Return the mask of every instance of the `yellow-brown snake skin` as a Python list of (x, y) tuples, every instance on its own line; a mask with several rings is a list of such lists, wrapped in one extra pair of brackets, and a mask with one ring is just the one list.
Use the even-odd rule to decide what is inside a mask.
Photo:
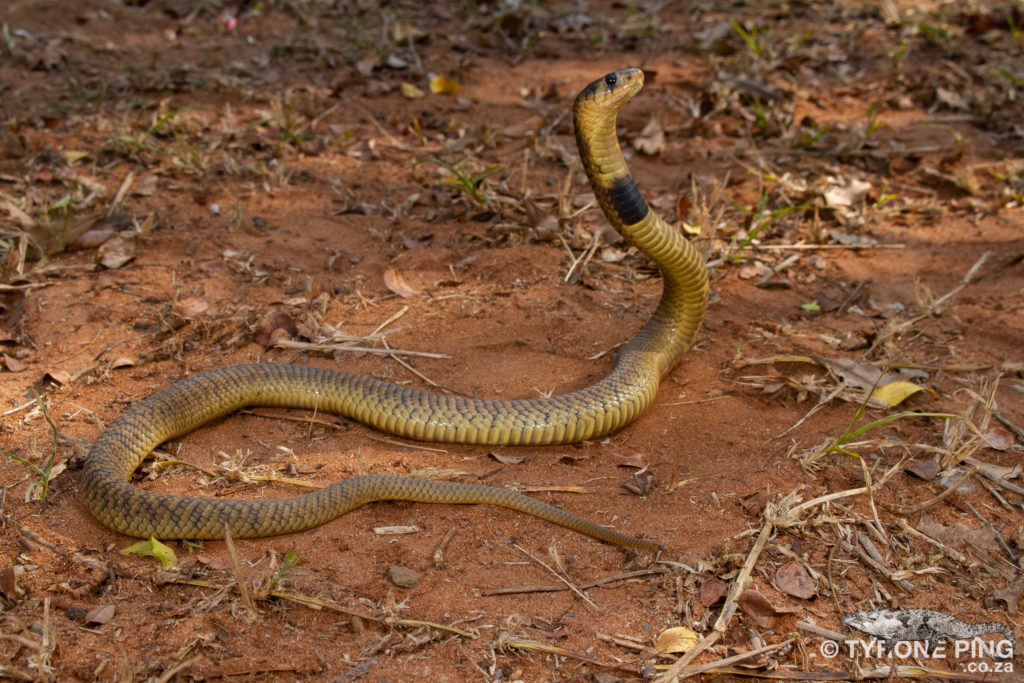
[(637, 68), (607, 75), (584, 88), (574, 102), (574, 123), (580, 155), (596, 197), (613, 227), (660, 266), (665, 284), (661, 301), (649, 321), (617, 354), (610, 375), (590, 386), (558, 397), (513, 400), (485, 400), (427, 393), (358, 375), (306, 366), (263, 364), (226, 367), (191, 376), (133, 405), (101, 434), (88, 454), (81, 482), (86, 505), (101, 522), (125, 534), (140, 537), (203, 539), (224, 537), (226, 527), (234, 537), (259, 537), (295, 532), (320, 525), (366, 503), (385, 499), (441, 503), (486, 503), (515, 509), (614, 544), (649, 549), (660, 547), (657, 543), (625, 535), (507, 489), (378, 475), (353, 477), (309, 494), (281, 499), (247, 500), (201, 498), (153, 493), (132, 486), (128, 479), (148, 453), (162, 443), (245, 406), (270, 406), (309, 409), (341, 415), (396, 435), (425, 441), (495, 445), (560, 444), (601, 437), (622, 427), (641, 415), (656, 393), (660, 380), (689, 346), (702, 321), (708, 292), (708, 277), (701, 254), (678, 232), (649, 210), (629, 172), (616, 139), (616, 120), (619, 109), (643, 86), (643, 75)]

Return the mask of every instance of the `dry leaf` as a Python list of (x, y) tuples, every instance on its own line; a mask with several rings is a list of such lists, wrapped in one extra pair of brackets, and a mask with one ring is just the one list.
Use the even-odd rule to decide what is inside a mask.
[(1006, 585), (1004, 589), (997, 591), (993, 594), (993, 599), (1002, 601), (1006, 603), (1008, 612), (1012, 616), (1016, 616), (1019, 611), (1019, 603), (1022, 589), (1024, 589), (1024, 577)]
[(104, 605), (95, 607), (86, 614), (84, 621), (91, 624), (102, 625), (108, 623), (115, 615), (115, 605)]
[(117, 269), (124, 265), (134, 258), (135, 248), (134, 240), (126, 238), (121, 235), (116, 235), (105, 241), (98, 249), (98, 254), (99, 262), (105, 267), (109, 269)]
[(641, 469), (647, 466), (647, 463), (643, 455), (639, 454), (635, 454), (630, 456), (624, 455), (617, 455), (613, 456), (614, 462), (617, 467), (631, 467)]
[(400, 236), (404, 246), (408, 249), (412, 249), (428, 247), (432, 245), (434, 240), (434, 235), (431, 233), (425, 233), (415, 238), (410, 238), (400, 232)]
[(642, 471), (633, 477), (625, 481), (622, 485), (626, 490), (636, 495), (644, 497), (649, 494), (653, 479), (653, 475), (649, 472)]
[(627, 253), (626, 251), (618, 249), (614, 247), (604, 247), (599, 254), (602, 261), (610, 263), (617, 263), (621, 261), (626, 257)]
[(710, 577), (701, 584), (699, 591), (699, 597), (701, 604), (705, 607), (709, 607), (719, 602), (724, 599), (727, 593), (727, 588), (724, 582), (716, 577)]
[(893, 373), (882, 374), (882, 372), (872, 365), (859, 362), (844, 358), (834, 358), (834, 359), (811, 356), (812, 360), (825, 367), (848, 385), (868, 392), (877, 386), (882, 386), (888, 383), (900, 381), (900, 376)]
[(7, 599), (12, 601), (17, 599), (16, 575), (13, 567), (9, 566), (0, 570), (0, 593)]
[(2, 354), (2, 359), (8, 371), (15, 373), (23, 371), (27, 368), (27, 364), (17, 359), (6, 354)]
[(700, 638), (696, 632), (684, 626), (679, 626), (670, 628), (659, 634), (655, 642), (655, 649), (660, 653), (683, 653), (693, 648), (699, 642)]
[(61, 385), (68, 385), (71, 381), (71, 376), (69, 372), (62, 370), (51, 370), (45, 373), (44, 377), (56, 382)]
[(891, 408), (901, 403), (912, 395), (922, 391), (929, 395), (931, 398), (935, 398), (935, 392), (929, 388), (904, 380), (896, 380), (879, 387), (874, 393), (873, 397), (881, 401)]
[(421, 293), (407, 284), (401, 274), (395, 268), (388, 268), (383, 274), (384, 283), (389, 290), (403, 298), (415, 298)]
[(132, 367), (137, 365), (137, 360), (133, 358), (125, 356), (121, 356), (116, 358), (111, 364), (110, 368), (115, 369), (127, 367)]
[(779, 609), (773, 606), (768, 599), (757, 591), (749, 589), (742, 592), (737, 600), (738, 607), (761, 628), (771, 628), (775, 623), (778, 617), (791, 613), (798, 610)]
[(934, 539), (956, 548), (962, 544), (970, 544), (989, 551), (1002, 552), (994, 531), (986, 528), (974, 529), (958, 525), (948, 526), (931, 522), (924, 522), (918, 525), (918, 530)]
[(933, 460), (924, 460), (914, 463), (905, 469), (905, 471), (925, 481), (930, 481), (936, 477), (939, 471), (939, 464)]
[(67, 249), (71, 251), (96, 248), (102, 245), (119, 233), (114, 225), (105, 219), (101, 219), (96, 222), (80, 235), (67, 245)]
[(188, 320), (196, 318), (209, 308), (209, 303), (204, 297), (196, 295), (192, 295), (181, 298), (178, 302), (175, 308), (178, 315), (182, 318)]
[(656, 155), (663, 151), (665, 147), (665, 137), (664, 130), (660, 122), (657, 118), (652, 118), (645, 126), (640, 135), (633, 140), (633, 146), (642, 153), (648, 155)]
[(1015, 437), (1011, 432), (1002, 426), (997, 424), (990, 427), (985, 435), (985, 445), (990, 448), (1001, 451), (1009, 450), (1015, 444)]
[(526, 460), (526, 456), (515, 456), (490, 452), (489, 451), (488, 456), (502, 464), (511, 465), (517, 465)]
[(845, 208), (850, 207), (863, 201), (868, 191), (872, 187), (870, 183), (855, 179), (851, 179), (842, 185), (831, 185), (824, 193), (824, 198), (827, 207), (834, 208)]
[(395, 22), (392, 26), (392, 39), (397, 43), (405, 43), (411, 40), (415, 42), (427, 37), (427, 32), (415, 26), (410, 19), (405, 21)]
[(776, 584), (780, 589), (791, 596), (806, 600), (816, 597), (816, 589), (814, 580), (800, 563), (795, 561), (790, 561), (780, 566), (775, 577)]
[(419, 99), (425, 96), (424, 92), (413, 84), (407, 82), (403, 82), (400, 87), (401, 94), (408, 99)]
[(298, 330), (292, 318), (286, 313), (282, 311), (277, 311), (266, 316), (256, 325), (253, 335), (254, 341), (266, 348), (270, 348), (282, 338), (291, 338), (298, 334)]
[(446, 95), (458, 95), (462, 86), (458, 80), (448, 78), (442, 75), (436, 75), (429, 79), (429, 88), (432, 93)]

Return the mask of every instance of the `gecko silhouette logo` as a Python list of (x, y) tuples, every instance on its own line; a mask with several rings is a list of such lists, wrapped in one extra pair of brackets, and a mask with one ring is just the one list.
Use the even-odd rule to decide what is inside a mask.
[[(883, 643), (885, 656), (895, 655), (901, 658), (926, 656), (944, 658), (948, 655), (976, 659), (987, 657), (996, 661), (1007, 661), (1013, 656), (1015, 645), (1014, 634), (1008, 626), (997, 622), (967, 623), (945, 612), (926, 609), (910, 609), (892, 610), (878, 608), (871, 610), (863, 610), (843, 615), (842, 622), (844, 629), (848, 627), (876, 638), (877, 642), (867, 645), (858, 641), (846, 641), (850, 654), (879, 655)], [(1005, 638), (998, 640), (984, 640), (979, 636), (999, 633)], [(877, 653), (871, 648), (877, 646)], [(859, 651), (854, 643), (860, 646)]]

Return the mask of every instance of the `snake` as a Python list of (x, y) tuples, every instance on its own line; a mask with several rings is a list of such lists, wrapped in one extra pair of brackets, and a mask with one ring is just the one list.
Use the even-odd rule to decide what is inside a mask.
[(430, 393), (356, 374), (304, 365), (263, 363), (222, 367), (191, 375), (131, 405), (101, 432), (86, 456), (79, 485), (87, 508), (100, 522), (123, 534), (140, 538), (183, 539), (257, 538), (311, 529), (370, 502), (392, 500), (455, 504), (488, 504), (513, 509), (615, 545), (647, 550), (661, 549), (660, 543), (611, 529), (515, 491), (501, 487), (376, 474), (348, 477), (305, 495), (255, 500), (196, 497), (148, 491), (132, 484), (131, 475), (154, 448), (243, 407), (286, 407), (335, 414), (400, 437), (431, 442), (485, 445), (555, 445), (600, 438), (634, 421), (653, 400), (660, 382), (692, 342), (703, 320), (709, 288), (706, 266), (698, 248), (650, 209), (631, 175), (617, 139), (617, 112), (643, 87), (643, 70), (633, 68), (613, 72), (585, 86), (572, 104), (575, 134), (582, 165), (596, 198), (608, 221), (625, 239), (657, 264), (663, 277), (663, 293), (654, 312), (638, 333), (618, 350), (608, 375), (585, 388), (561, 395), (513, 400), (494, 400)]

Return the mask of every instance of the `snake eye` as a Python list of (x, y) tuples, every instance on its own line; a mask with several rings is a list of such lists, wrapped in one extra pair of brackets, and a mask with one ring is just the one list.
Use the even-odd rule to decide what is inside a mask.
[(605, 76), (605, 81), (608, 87), (612, 88), (616, 85), (617, 81), (617, 77), (615, 73), (612, 73)]

